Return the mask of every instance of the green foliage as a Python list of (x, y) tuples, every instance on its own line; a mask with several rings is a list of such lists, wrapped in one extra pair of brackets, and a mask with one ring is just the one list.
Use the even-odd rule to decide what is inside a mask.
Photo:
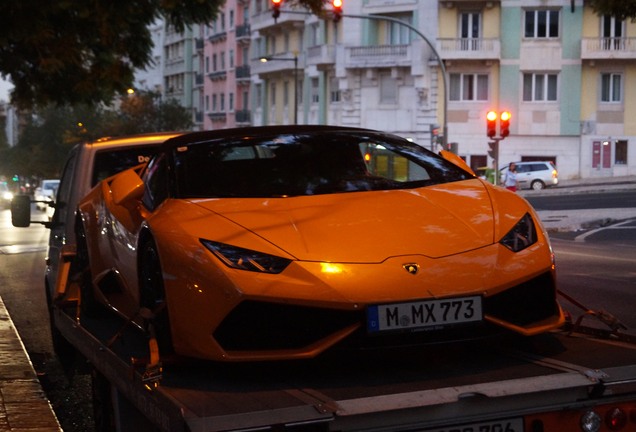
[(176, 100), (162, 101), (157, 93), (139, 92), (125, 98), (117, 109), (93, 108), (86, 105), (75, 107), (50, 105), (37, 111), (27, 122), (21, 134), (18, 144), (12, 148), (0, 148), (0, 175), (8, 176), (17, 173), (21, 175), (48, 178), (55, 178), (59, 176), (69, 150), (77, 143), (94, 140), (106, 136), (118, 136), (149, 132), (190, 130), (193, 125), (191, 113), (179, 105)]
[(609, 15), (614, 16), (622, 20), (629, 19), (636, 21), (636, 0), (590, 0), (590, 5), (598, 15)]
[[(132, 86), (134, 69), (147, 67), (151, 61), (152, 39), (148, 28), (158, 17), (165, 17), (179, 32), (192, 24), (208, 23), (217, 16), (226, 0), (28, 0), (10, 1), (0, 1), (0, 76), (8, 79), (15, 85), (11, 97), (12, 103), (21, 108), (50, 105), (96, 105), (100, 103), (110, 103), (114, 96), (124, 94), (126, 89)], [(325, 4), (325, 0), (289, 0), (289, 5), (296, 4), (318, 13)]]

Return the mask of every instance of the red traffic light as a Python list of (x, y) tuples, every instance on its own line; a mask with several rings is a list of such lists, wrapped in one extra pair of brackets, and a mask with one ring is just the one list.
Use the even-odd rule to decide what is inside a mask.
[(334, 22), (338, 22), (341, 18), (342, 17), (342, 13), (343, 1), (341, 0), (332, 0), (333, 12), (333, 18)]
[(498, 114), (494, 111), (489, 111), (486, 116), (487, 122), (487, 136), (490, 138), (494, 138), (497, 133), (497, 120)]
[(510, 120), (511, 118), (511, 114), (509, 111), (505, 111), (501, 113), (500, 118), (500, 134), (503, 139), (509, 135)]
[(277, 18), (280, 16), (280, 7), (283, 1), (284, 0), (271, 0), (272, 6), (272, 17), (276, 19)]

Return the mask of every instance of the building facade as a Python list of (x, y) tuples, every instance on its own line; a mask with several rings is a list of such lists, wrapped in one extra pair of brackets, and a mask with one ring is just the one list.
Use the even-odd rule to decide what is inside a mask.
[(432, 134), (446, 130), (445, 141), (475, 169), (495, 164), (489, 154), (485, 115), (490, 110), (511, 112), (511, 134), (500, 142), (498, 166), (521, 160), (554, 160), (563, 178), (636, 175), (636, 97), (636, 27), (635, 23), (597, 15), (581, 0), (365, 0), (345, 2), (343, 18), (336, 23), (328, 16), (318, 17), (284, 2), (280, 16), (273, 18), (270, 0), (228, 0), (222, 14), (213, 22), (188, 35), (177, 35), (166, 31), (164, 45), (164, 96), (177, 97), (200, 118), (199, 127), (213, 129), (250, 125), (301, 124), (330, 124), (378, 129), (404, 136), (437, 151), (440, 143)]

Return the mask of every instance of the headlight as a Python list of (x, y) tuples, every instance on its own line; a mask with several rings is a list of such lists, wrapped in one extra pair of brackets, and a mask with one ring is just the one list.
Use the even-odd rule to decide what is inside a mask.
[(509, 249), (514, 252), (518, 252), (537, 242), (537, 236), (534, 222), (529, 213), (526, 213), (514, 227), (502, 239), (500, 243)]
[(291, 260), (247, 249), (237, 247), (222, 243), (201, 239), (201, 243), (222, 261), (226, 266), (233, 268), (243, 270), (265, 273), (277, 274), (282, 272), (291, 262)]
[(13, 194), (10, 192), (5, 192), (4, 191), (3, 196), (4, 199), (9, 201), (13, 199)]

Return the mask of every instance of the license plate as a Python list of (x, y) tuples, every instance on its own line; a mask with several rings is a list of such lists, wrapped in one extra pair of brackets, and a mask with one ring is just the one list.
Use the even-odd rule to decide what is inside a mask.
[(523, 421), (521, 418), (513, 418), (513, 419), (485, 422), (456, 426), (452, 426), (434, 429), (427, 429), (421, 432), (524, 432)]
[(370, 333), (398, 330), (429, 329), (440, 328), (451, 325), (482, 321), (482, 304), (480, 296), (454, 298), (378, 305), (369, 306), (367, 310), (367, 328)]

